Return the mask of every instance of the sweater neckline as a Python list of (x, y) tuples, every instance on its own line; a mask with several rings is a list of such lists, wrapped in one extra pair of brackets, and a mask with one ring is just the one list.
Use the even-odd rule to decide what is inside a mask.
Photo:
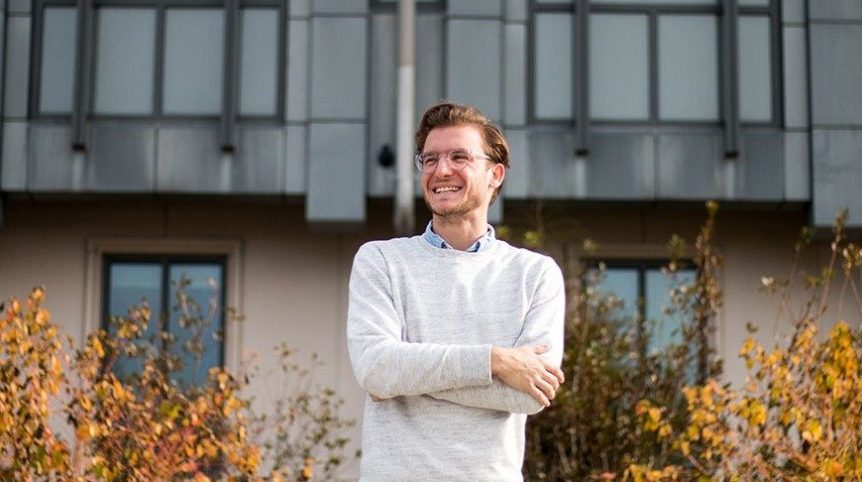
[(419, 235), (411, 238), (420, 245), (422, 250), (433, 256), (445, 258), (462, 259), (469, 259), (476, 260), (491, 256), (499, 250), (502, 241), (498, 239), (487, 249), (484, 249), (477, 252), (469, 252), (453, 249), (445, 249), (433, 246), (425, 240), (423, 236)]

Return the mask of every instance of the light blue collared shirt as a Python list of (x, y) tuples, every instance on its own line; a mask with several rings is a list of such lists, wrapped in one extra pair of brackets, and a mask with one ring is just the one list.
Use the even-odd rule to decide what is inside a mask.
[[(473, 253), (485, 250), (491, 247), (496, 240), (494, 228), (490, 225), (488, 225), (488, 229), (484, 235), (475, 242), (464, 251)], [(446, 243), (444, 239), (433, 231), (432, 226), (432, 222), (429, 222), (423, 235), (423, 238), (430, 244), (435, 247), (445, 249), (454, 249)]]

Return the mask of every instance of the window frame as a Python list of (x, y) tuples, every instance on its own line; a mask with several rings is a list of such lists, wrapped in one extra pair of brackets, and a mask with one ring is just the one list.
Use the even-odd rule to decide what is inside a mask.
[[(155, 320), (160, 324), (159, 331), (172, 333), (169, 321), (175, 293), (171, 286), (170, 271), (172, 265), (181, 264), (199, 264), (218, 265), (221, 269), (221, 284), (219, 291), (220, 312), (218, 316), (220, 321), (220, 340), (218, 344), (220, 368), (225, 368), (227, 360), (227, 324), (229, 320), (227, 316), (228, 255), (198, 255), (186, 253), (174, 254), (160, 254), (150, 253), (140, 254), (124, 253), (120, 254), (110, 253), (102, 253), (102, 262), (100, 328), (107, 331), (109, 327), (110, 315), (110, 298), (111, 268), (115, 263), (146, 263), (160, 266), (161, 272), (161, 296), (162, 306), (157, 309), (151, 306), (151, 323)], [(163, 339), (158, 349), (162, 352), (167, 348)]]
[[(592, 256), (590, 257), (582, 257), (579, 262), (583, 269), (581, 283), (586, 284), (586, 277), (590, 269), (598, 269), (600, 265), (604, 265), (606, 269), (637, 269), (637, 297), (635, 309), (637, 341), (637, 346), (641, 357), (647, 356), (649, 341), (644, 335), (644, 324), (648, 322), (646, 311), (646, 275), (648, 270), (660, 270), (668, 265), (670, 260), (666, 258), (632, 258), (610, 257), (606, 259)], [(700, 371), (702, 366), (707, 366), (702, 362), (710, 357), (710, 347), (715, 343), (705, 332), (698, 340), (697, 352), (694, 356), (698, 366), (694, 368)], [(694, 272), (694, 277), (698, 276), (698, 270), (691, 259), (685, 258), (679, 261), (682, 265), (681, 270), (689, 270)], [(707, 373), (697, 373), (697, 377), (705, 377)]]
[[(580, 109), (575, 95), (580, 85), (589, 88), (589, 76), (588, 67), (579, 73), (576, 65), (580, 59), (573, 59), (573, 119), (545, 119), (537, 116), (535, 103), (536, 75), (536, 15), (540, 13), (570, 14), (577, 25), (578, 9), (582, 3), (577, 0), (565, 3), (543, 3), (536, 0), (531, 0), (528, 21), (528, 47), (527, 110), (528, 120), (532, 126), (577, 127), (582, 123), (578, 116), (578, 112), (587, 112), (585, 126), (601, 126), (690, 128), (698, 131), (707, 128), (722, 128), (728, 116), (726, 104), (725, 67), (723, 59), (724, 37), (728, 35), (727, 28), (723, 19), (725, 12), (724, 2), (718, 0), (714, 5), (641, 4), (632, 3), (610, 4), (589, 4), (588, 13), (621, 14), (638, 14), (647, 16), (648, 102), (649, 118), (644, 120), (622, 119), (593, 119), (589, 114), (589, 92), (583, 100), (588, 104)], [(703, 14), (715, 15), (718, 22), (718, 82), (719, 118), (714, 121), (682, 120), (661, 120), (658, 116), (659, 100), (658, 49), (658, 15), (686, 15)], [(736, 111), (737, 121), (743, 128), (780, 128), (783, 121), (781, 81), (782, 61), (781, 57), (780, 0), (771, 0), (768, 6), (737, 6), (737, 16), (765, 16), (769, 19), (770, 86), (772, 90), (771, 107), (771, 119), (767, 121), (745, 121), (738, 118), (738, 107)], [(589, 37), (573, 30), (573, 52), (589, 54)], [(737, 100), (739, 88), (738, 84), (731, 87)], [(579, 46), (577, 41), (582, 38), (585, 45)]]
[[(101, 121), (137, 121), (173, 123), (199, 122), (204, 121), (217, 122), (233, 108), (233, 123), (240, 122), (252, 124), (284, 124), (286, 117), (286, 83), (288, 24), (286, 2), (275, 0), (237, 0), (236, 16), (232, 19), (226, 1), (210, 0), (89, 0), (90, 16), (83, 52), (76, 45), (75, 74), (78, 79), (83, 56), (89, 56), (87, 91), (81, 91), (77, 81), (73, 89), (73, 110), (68, 114), (43, 114), (39, 110), (45, 8), (60, 6), (77, 8), (77, 30), (81, 28), (81, 8), (75, 0), (34, 0), (34, 27), (31, 34), (30, 89), (31, 94), (28, 104), (29, 118), (41, 121), (68, 122), (75, 119), (77, 99), (83, 95), (85, 99), (85, 110), (82, 114), (84, 122)], [(222, 54), (222, 104), (218, 114), (212, 115), (184, 114), (163, 114), (166, 9), (218, 8), (224, 12), (225, 25), (224, 50)], [(155, 10), (154, 53), (152, 111), (147, 114), (95, 114), (95, 76), (96, 72), (98, 20), (96, 10), (103, 7), (114, 8), (146, 8)], [(241, 12), (246, 9), (273, 9), (277, 11), (276, 103), (273, 115), (244, 115), (240, 113), (240, 81), (242, 24), (240, 20)], [(229, 88), (233, 99), (225, 99)], [(232, 58), (229, 49), (234, 49)]]

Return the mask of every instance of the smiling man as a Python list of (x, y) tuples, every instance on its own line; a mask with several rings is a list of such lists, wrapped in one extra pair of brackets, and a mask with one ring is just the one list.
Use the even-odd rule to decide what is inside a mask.
[(494, 230), (487, 222), (488, 209), (503, 185), (509, 162), (509, 149), (502, 132), (475, 107), (442, 102), (426, 110), (416, 134), (418, 153), (416, 157), (425, 201), (433, 215), (423, 235), (365, 243), (356, 254), (350, 280), (347, 335), (350, 357), (359, 385), (368, 392), (363, 416), (361, 478), (362, 482), (463, 481), (521, 481), (526, 417), (548, 406), (564, 379), (559, 368), (563, 351), (564, 285), (561, 271), (552, 259), (495, 239)]

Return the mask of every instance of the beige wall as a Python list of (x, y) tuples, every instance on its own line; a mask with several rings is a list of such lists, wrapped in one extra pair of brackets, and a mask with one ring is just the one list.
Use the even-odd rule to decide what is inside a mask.
[[(272, 347), (283, 340), (300, 351), (300, 358), (317, 351), (326, 363), (317, 381), (331, 386), (347, 399), (345, 415), (359, 419), (363, 395), (352, 378), (344, 337), (348, 277), (353, 254), (363, 240), (388, 237), (388, 210), (369, 209), (375, 219), (350, 235), (307, 225), (301, 204), (244, 200), (154, 200), (143, 201), (106, 199), (72, 202), (13, 200), (6, 205), (6, 225), (0, 232), (0, 297), (25, 296), (33, 285), (46, 285), (48, 292), (48, 307), (67, 332), (79, 338), (87, 326), (97, 326), (98, 320), (84, 321), (89, 287), (99, 297), (98, 279), (87, 271), (94, 258), (87, 253), (94, 243), (138, 242), (156, 249), (178, 245), (236, 245), (239, 271), (227, 274), (235, 286), (229, 296), (248, 318), (232, 332), (239, 359), (258, 352), (263, 373), (273, 369)], [(751, 321), (761, 326), (760, 339), (767, 341), (787, 332), (787, 326), (775, 323), (776, 306), (758, 291), (761, 276), (786, 274), (796, 236), (807, 217), (800, 210), (748, 212), (729, 209), (718, 217), (718, 244), (726, 259), (720, 280), (727, 299), (713, 340), (720, 356), (725, 359), (727, 378), (738, 383), (744, 378), (744, 370), (736, 354), (746, 334), (745, 323)], [(549, 250), (557, 255), (587, 236), (599, 243), (602, 256), (665, 256), (667, 240), (674, 232), (693, 242), (703, 217), (701, 208), (602, 207), (573, 209), (549, 208), (547, 218), (553, 234)], [(250, 387), (260, 404), (279, 396), (275, 386), (262, 377)], [(507, 214), (510, 223), (516, 226), (529, 215), (513, 207)], [(358, 426), (351, 435), (355, 441), (359, 438)]]

